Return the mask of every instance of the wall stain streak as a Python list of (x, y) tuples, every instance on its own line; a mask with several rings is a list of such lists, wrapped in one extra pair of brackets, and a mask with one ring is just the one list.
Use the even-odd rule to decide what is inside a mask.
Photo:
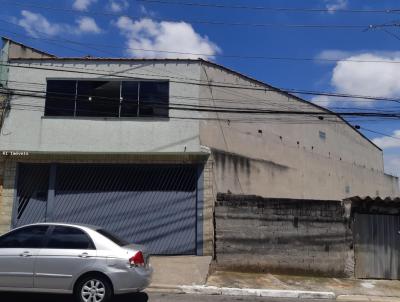
[(231, 152), (223, 151), (225, 150), (216, 149), (212, 148), (211, 150), (214, 156), (216, 164), (222, 168), (222, 170), (225, 170), (227, 164), (233, 165), (236, 174), (238, 170), (245, 171), (249, 177), (251, 173), (251, 162), (263, 165), (272, 170), (277, 170), (281, 172), (284, 172), (292, 168), (287, 166), (271, 161), (258, 158), (254, 158)]

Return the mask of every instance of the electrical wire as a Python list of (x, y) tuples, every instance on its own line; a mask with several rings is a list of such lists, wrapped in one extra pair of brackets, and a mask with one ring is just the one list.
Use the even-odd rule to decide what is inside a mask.
[(398, 137), (384, 133), (377, 131), (365, 128), (360, 126), (359, 128), (365, 131), (373, 133), (387, 137), (397, 140), (400, 140), (400, 137)]
[[(137, 48), (126, 46), (124, 49), (135, 51), (157, 53), (175, 55), (182, 55), (202, 57), (209, 57), (235, 59), (266, 60), (278, 61), (299, 62), (327, 62), (334, 63), (341, 62), (366, 63), (400, 64), (400, 61), (394, 60), (361, 60), (355, 59), (333, 58), (332, 59), (315, 57), (314, 58), (300, 57), (269, 56), (261, 55), (250, 55), (228, 54), (223, 54), (217, 53), (213, 54), (207, 53), (199, 53), (164, 50)], [(23, 37), (30, 40), (44, 41), (47, 43), (55, 45), (87, 55), (89, 53), (85, 50), (81, 50), (65, 47), (64, 44), (60, 45), (59, 42), (72, 44), (80, 46), (103, 53), (109, 55), (116, 57), (120, 56), (108, 50), (100, 49), (98, 48), (101, 47), (121, 50), (121, 47), (110, 44), (101, 44), (85, 43), (74, 40), (66, 39), (59, 39), (38, 37), (34, 37), (27, 35), (4, 29), (0, 29), (0, 32), (12, 33), (13, 35)], [(0, 19), (1, 22), (17, 26), (20, 25)], [(40, 32), (38, 33), (45, 34)]]
[[(316, 95), (336, 97), (339, 98), (363, 99), (371, 101), (375, 100), (378, 101), (384, 101), (400, 103), (400, 99), (383, 97), (378, 96), (356, 95), (337, 93), (325, 92), (321, 92), (302, 90), (282, 88), (276, 88), (266, 84), (261, 83), (258, 85), (265, 85), (267, 86), (262, 88), (254, 85), (242, 85), (231, 83), (227, 84), (223, 82), (214, 81), (213, 83), (208, 84), (204, 81), (192, 79), (193, 81), (178, 80), (183, 78), (168, 76), (168, 80), (173, 83), (203, 86), (209, 86), (222, 88), (247, 90), (252, 91), (273, 92), (291, 94)], [(29, 66), (4, 63), (0, 63), (0, 66), (14, 67), (16, 68), (40, 70), (55, 71), (60, 71), (80, 74), (95, 75), (103, 77), (124, 78), (137, 80), (144, 79), (137, 76), (149, 76), (149, 74), (135, 72), (135, 76), (130, 76), (128, 71), (123, 74), (120, 72), (114, 72), (110, 73), (109, 71), (98, 69), (92, 69), (87, 67), (83, 68), (75, 67), (72, 69), (65, 69), (69, 67), (59, 68), (51, 68), (44, 66)], [(313, 104), (304, 100), (303, 100), (302, 101), (308, 104)], [(158, 76), (165, 77), (162, 74)], [(293, 97), (297, 96), (291, 95)]]
[[(234, 93), (226, 89), (221, 90), (230, 95), (240, 98), (240, 99), (236, 100), (224, 98), (213, 98), (213, 101), (217, 101), (219, 103), (228, 103), (248, 105), (258, 105), (262, 104), (269, 105), (282, 105), (282, 102), (277, 102), (273, 99), (269, 98), (256, 98), (252, 96), (236, 92)], [(170, 94), (170, 98), (198, 101), (202, 102), (211, 101), (211, 99), (206, 97), (195, 97), (187, 95), (180, 95)], [(47, 84), (43, 83), (31, 82), (9, 80), (6, 82), (17, 84), (14, 89), (21, 90), (16, 87), (20, 84), (24, 87), (28, 85), (46, 87)], [(361, 107), (354, 107), (329, 107), (332, 109), (352, 109), (356, 108), (360, 110), (371, 110)], [(299, 103), (295, 105), (290, 103), (292, 109), (293, 108), (309, 107), (309, 103)], [(384, 109), (391, 109), (396, 110), (400, 109), (400, 105), (399, 107), (389, 107)], [(39, 92), (45, 92), (44, 90), (42, 91), (36, 91)], [(365, 101), (369, 103), (371, 101)]]
[[(346, 24), (299, 24), (277, 23), (259, 23), (237, 22), (229, 22), (214, 20), (195, 20), (178, 18), (180, 19), (172, 19), (152, 17), (152, 20), (160, 22), (187, 22), (187, 23), (204, 25), (245, 27), (266, 28), (280, 28), (313, 29), (325, 29), (348, 30), (364, 30), (369, 28), (382, 27), (398, 27), (398, 24), (366, 24), (362, 25)], [(72, 8), (62, 8), (54, 6), (47, 6), (23, 3), (12, 1), (4, 4), (22, 7), (31, 7), (39, 9), (69, 13), (94, 15), (98, 15), (110, 17), (120, 17), (127, 15), (123, 13), (101, 12), (95, 11), (82, 11)], [(142, 16), (137, 15), (136, 18), (140, 18)], [(0, 0), (1, 2), (7, 2), (4, 0)]]
[(393, 13), (396, 14), (400, 12), (400, 9), (391, 8), (385, 9), (344, 9), (346, 8), (338, 9), (317, 8), (293, 7), (281, 7), (259, 6), (237, 5), (232, 5), (212, 3), (196, 2), (169, 1), (164, 0), (136, 0), (134, 1), (152, 4), (164, 4), (169, 5), (188, 6), (204, 8), (235, 9), (257, 10), (277, 12), (281, 11), (282, 12), (309, 13), (319, 13), (323, 12), (334, 13), (338, 12), (341, 13), (366, 13), (371, 14), (375, 13), (382, 14), (382, 13), (387, 14)]
[[(337, 112), (321, 111), (317, 111), (273, 110), (261, 108), (226, 107), (214, 106), (208, 106), (184, 104), (174, 104), (174, 106), (166, 105), (163, 103), (155, 102), (151, 102), (145, 103), (160, 108), (164, 108), (173, 110), (192, 111), (201, 112), (220, 113), (243, 114), (263, 114), (286, 115), (314, 115), (318, 118), (325, 116), (352, 116), (365, 117), (400, 118), (400, 112), (392, 113), (368, 112), (358, 112), (354, 111), (335, 113)], [(24, 90), (23, 92), (18, 92), (16, 89), (10, 92), (14, 95), (27, 97), (41, 98), (45, 99), (47, 97), (43, 95), (38, 95), (37, 91)], [(101, 99), (106, 100), (120, 101), (120, 98), (111, 98), (102, 96)], [(63, 93), (63, 97), (68, 96), (76, 96)], [(78, 95), (78, 97), (89, 97), (86, 95)], [(65, 99), (60, 97), (60, 99), (65, 100)], [(45, 108), (45, 105), (40, 107)], [(45, 92), (38, 92), (43, 94)]]

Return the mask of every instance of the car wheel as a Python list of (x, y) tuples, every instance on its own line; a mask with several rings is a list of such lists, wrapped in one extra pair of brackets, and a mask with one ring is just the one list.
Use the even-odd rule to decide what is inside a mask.
[(99, 275), (91, 275), (93, 276), (88, 276), (80, 280), (76, 286), (74, 294), (76, 298), (76, 301), (83, 302), (109, 302), (113, 295), (112, 289), (111, 285), (107, 279)]

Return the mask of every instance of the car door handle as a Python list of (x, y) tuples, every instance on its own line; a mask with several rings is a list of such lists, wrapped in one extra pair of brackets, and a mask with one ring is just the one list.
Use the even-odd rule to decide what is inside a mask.
[(33, 255), (28, 251), (26, 251), (22, 253), (19, 255), (22, 257), (29, 257)]
[(85, 252), (84, 253), (77, 255), (82, 258), (86, 258), (89, 257), (89, 254)]

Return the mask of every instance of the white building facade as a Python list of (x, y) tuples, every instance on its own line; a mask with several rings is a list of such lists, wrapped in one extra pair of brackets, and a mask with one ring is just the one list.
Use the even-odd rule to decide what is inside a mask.
[[(267, 197), (335, 200), (357, 195), (399, 196), (398, 179), (384, 173), (382, 151), (337, 115), (265, 84), (213, 63), (200, 60), (158, 60), (75, 58), (58, 58), (6, 39), (3, 49), (3, 67), (0, 79), (5, 97), (0, 140), (2, 155), (3, 188), (0, 212), (1, 231), (35, 221), (65, 221), (102, 225), (130, 240), (148, 245), (153, 254), (169, 254), (212, 255), (214, 235), (213, 216), (216, 193), (253, 194)], [(253, 113), (249, 110), (287, 110), (288, 114)], [(300, 109), (308, 113), (299, 118), (288, 112)]]

